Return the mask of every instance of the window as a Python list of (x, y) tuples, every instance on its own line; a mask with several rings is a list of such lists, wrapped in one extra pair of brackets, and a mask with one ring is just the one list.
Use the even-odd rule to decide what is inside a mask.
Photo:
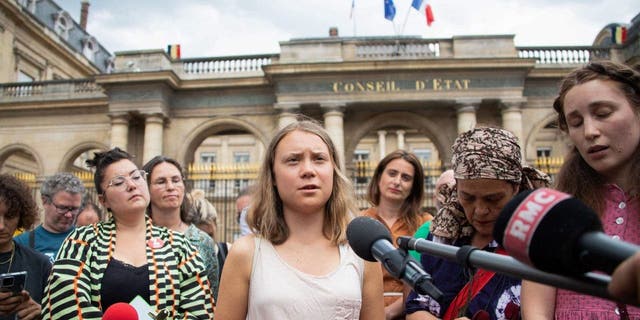
[(356, 187), (357, 191), (356, 192), (364, 190), (361, 186), (368, 184), (369, 180), (367, 166), (370, 159), (370, 154), (369, 150), (365, 150), (359, 149), (361, 150), (355, 150), (353, 158), (356, 163)]
[(21, 70), (19, 70), (18, 73), (17, 82), (31, 82), (35, 81), (35, 78), (33, 77)]
[(95, 53), (97, 52), (98, 48), (97, 42), (95, 38), (92, 36), (86, 36), (82, 41), (83, 47), (82, 51), (84, 56), (91, 61), (94, 62), (95, 58)]
[(427, 149), (414, 149), (413, 152), (421, 162), (426, 162), (430, 160), (431, 159), (432, 151), (433, 150)]
[(234, 163), (249, 163), (250, 159), (250, 155), (249, 152), (234, 152)]
[(26, 8), (27, 10), (33, 14), (36, 12), (36, 1), (38, 0), (19, 0), (19, 4)]
[(55, 22), (54, 25), (54, 29), (57, 34), (65, 40), (68, 40), (69, 35), (69, 31), (73, 28), (73, 21), (70, 15), (66, 11), (62, 10), (55, 14), (54, 15)]
[(369, 161), (370, 157), (370, 155), (369, 150), (355, 150), (354, 153), (354, 160), (357, 161)]
[(216, 161), (216, 153), (214, 152), (201, 152), (200, 155), (200, 162), (203, 163), (215, 163)]
[(537, 147), (536, 151), (537, 155), (538, 158), (545, 157), (550, 157), (552, 148), (550, 147)]
[(109, 57), (105, 60), (106, 73), (112, 73), (115, 69), (115, 57), (113, 56)]

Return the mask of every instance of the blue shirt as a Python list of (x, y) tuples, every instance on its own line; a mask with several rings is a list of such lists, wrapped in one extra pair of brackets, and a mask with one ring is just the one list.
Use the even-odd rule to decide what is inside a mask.
[(48, 231), (41, 225), (31, 231), (27, 231), (19, 235), (14, 238), (15, 242), (20, 244), (26, 247), (30, 247), (29, 240), (29, 235), (32, 231), (35, 236), (34, 240), (35, 244), (33, 249), (49, 257), (50, 261), (53, 263), (60, 247), (65, 239), (75, 228), (71, 228), (67, 232), (59, 233), (53, 233)]
[[(464, 286), (469, 282), (471, 270), (466, 269), (456, 262), (428, 254), (422, 254), (421, 261), (424, 270), (432, 276), (434, 285), (444, 293), (441, 303), (428, 296), (424, 296), (411, 291), (406, 303), (406, 313), (410, 314), (419, 311), (426, 311), (439, 318), (443, 317), (447, 309)], [(505, 314), (515, 313), (519, 316), (521, 280), (497, 273), (489, 281), (468, 303), (465, 316), (472, 320), (474, 314), (482, 310), (488, 313), (490, 320), (509, 319)], [(457, 240), (454, 245), (459, 247), (470, 243), (470, 238)], [(493, 252), (497, 244), (493, 242), (482, 250)], [(433, 234), (429, 234), (427, 240), (433, 240)]]

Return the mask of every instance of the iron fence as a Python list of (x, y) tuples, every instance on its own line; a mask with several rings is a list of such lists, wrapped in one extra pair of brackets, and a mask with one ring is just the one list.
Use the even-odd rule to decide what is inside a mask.
[[(233, 242), (239, 235), (238, 215), (235, 203), (236, 198), (242, 189), (254, 183), (258, 176), (259, 164), (243, 164), (223, 165), (215, 164), (192, 164), (187, 167), (186, 178), (187, 192), (197, 189), (202, 189), (207, 200), (213, 204), (218, 214), (218, 229), (216, 233), (219, 240)], [(356, 204), (361, 210), (371, 206), (367, 199), (368, 186), (371, 181), (377, 163), (365, 161), (354, 162), (354, 170), (351, 176)], [(434, 199), (435, 183), (444, 168), (440, 161), (434, 162), (424, 162), (423, 167), (425, 175), (423, 209), (428, 212), (434, 213)], [(538, 158), (532, 165), (554, 178), (562, 164), (562, 158)], [(39, 177), (31, 173), (15, 173), (16, 177), (26, 182), (33, 191), (34, 198), (39, 199), (39, 187), (46, 177)], [(93, 174), (89, 172), (74, 172), (87, 187), (87, 196), (99, 205), (98, 196), (93, 183)]]

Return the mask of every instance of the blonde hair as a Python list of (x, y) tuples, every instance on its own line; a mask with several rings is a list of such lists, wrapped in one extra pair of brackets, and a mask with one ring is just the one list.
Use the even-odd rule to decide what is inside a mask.
[(279, 130), (271, 141), (261, 168), (247, 219), (249, 225), (257, 234), (275, 244), (280, 244), (286, 241), (289, 235), (289, 229), (284, 219), (283, 204), (275, 186), (275, 181), (273, 167), (275, 159), (275, 151), (280, 141), (288, 134), (295, 131), (307, 132), (318, 136), (327, 146), (332, 161), (334, 178), (332, 192), (325, 206), (323, 234), (336, 245), (346, 242), (346, 227), (355, 211), (353, 205), (351, 184), (348, 178), (342, 173), (337, 151), (327, 132), (315, 121), (308, 119), (301, 119)]
[[(211, 225), (214, 230), (217, 225), (217, 211), (213, 205), (205, 198), (205, 194), (203, 190), (199, 189), (194, 189), (190, 194), (192, 204), (190, 208), (188, 216), (190, 221), (197, 226), (204, 225)], [(209, 235), (213, 238), (215, 235)]]

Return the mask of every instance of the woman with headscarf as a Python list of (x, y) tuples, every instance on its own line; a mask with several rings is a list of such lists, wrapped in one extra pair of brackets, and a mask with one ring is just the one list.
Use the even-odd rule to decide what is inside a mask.
[[(476, 128), (461, 134), (456, 140), (452, 148), (452, 163), (456, 185), (451, 189), (451, 193), (434, 219), (428, 240), (460, 246), (469, 245), (491, 252), (503, 253), (493, 238), (493, 228), (496, 220), (505, 204), (521, 191), (547, 185), (549, 180), (546, 175), (532, 168), (522, 166), (520, 148), (516, 137), (508, 131), (496, 128)], [(423, 254), (421, 261), (425, 271), (432, 275), (434, 284), (443, 292), (443, 299), (439, 302), (427, 296), (418, 295), (413, 290), (408, 297), (406, 305), (407, 319), (454, 319), (464, 317), (471, 319), (518, 319), (520, 312), (520, 280), (486, 270), (468, 268), (436, 256)]]

